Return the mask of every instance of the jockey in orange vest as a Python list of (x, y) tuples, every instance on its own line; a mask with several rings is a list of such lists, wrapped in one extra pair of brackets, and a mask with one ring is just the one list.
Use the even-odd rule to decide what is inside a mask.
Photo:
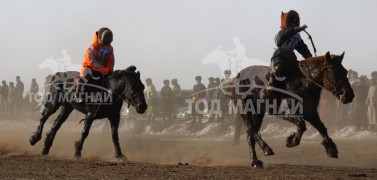
[[(84, 59), (80, 73), (80, 77), (78, 78), (76, 91), (76, 95), (78, 98), (82, 83), (87, 81), (91, 76), (93, 71), (101, 73), (103, 76), (107, 75), (113, 71), (114, 63), (114, 57), (113, 48), (111, 45), (113, 38), (113, 34), (111, 30), (105, 27), (98, 30), (95, 34), (93, 38), (91, 46), (87, 50), (85, 54)], [(77, 101), (82, 101), (79, 97)]]

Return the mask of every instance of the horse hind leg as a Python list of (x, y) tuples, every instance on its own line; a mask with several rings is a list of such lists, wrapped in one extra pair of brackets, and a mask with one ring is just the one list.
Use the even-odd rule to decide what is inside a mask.
[(45, 108), (42, 112), (42, 117), (40, 118), (40, 122), (37, 128), (37, 131), (30, 137), (29, 141), (32, 146), (33, 146), (40, 140), (41, 140), (42, 133), (44, 125), (48, 118), (58, 110), (60, 106), (61, 105), (56, 102), (54, 103), (47, 102), (49, 103), (46, 103)]
[(258, 134), (259, 133), (255, 130), (257, 129), (254, 122), (255, 122), (252, 115), (248, 113), (248, 114), (242, 116), (246, 124), (247, 128), (247, 138), (250, 151), (251, 159), (251, 165), (252, 167), (261, 168), (263, 167), (263, 162), (258, 159), (257, 156), (255, 149), (255, 145), (257, 141), (258, 143), (263, 150), (265, 155), (272, 155), (274, 154), (272, 150), (262, 139)]
[(65, 121), (68, 117), (71, 112), (73, 111), (73, 107), (71, 106), (63, 106), (61, 112), (55, 121), (51, 128), (51, 130), (47, 135), (42, 153), (43, 155), (47, 155), (49, 152), (50, 148), (52, 145), (54, 139), (57, 132), (61, 126)]
[(255, 140), (256, 140), (263, 151), (265, 156), (275, 155), (273, 151), (268, 145), (261, 137), (259, 133), (263, 120), (264, 116), (264, 112), (260, 114), (254, 114), (253, 116), (254, 132)]
[(235, 124), (235, 128), (233, 138), (233, 143), (234, 145), (238, 145), (239, 144), (240, 136), (241, 138), (241, 133), (243, 125), (243, 121), (241, 120), (240, 116), (237, 116), (235, 120), (236, 121)]

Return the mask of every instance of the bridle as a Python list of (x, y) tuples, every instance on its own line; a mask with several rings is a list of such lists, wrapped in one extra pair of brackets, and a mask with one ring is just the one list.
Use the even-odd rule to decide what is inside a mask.
[[(344, 80), (347, 78), (344, 78), (334, 85), (329, 79), (327, 76), (326, 70), (333, 67), (333, 65), (327, 65), (325, 60), (324, 65), (321, 69), (321, 70), (319, 71), (324, 73), (325, 80), (326, 79), (330, 85), (330, 89), (327, 89), (335, 96), (339, 95), (341, 90), (337, 88), (344, 82)], [(299, 68), (302, 73), (312, 82), (322, 89), (326, 89), (326, 88), (311, 77), (310, 69), (306, 61), (300, 61), (299, 64)], [(303, 68), (302, 64), (304, 64), (306, 69), (309, 71), (309, 75), (307, 75), (303, 69), (301, 68)]]
[[(113, 93), (128, 104), (128, 109), (132, 103), (133, 103), (135, 98), (144, 94), (140, 92), (138, 93), (136, 93), (130, 97), (125, 97), (126, 94), (128, 94), (128, 89), (129, 89), (126, 84), (126, 86), (121, 93), (121, 95), (119, 95), (119, 94), (115, 92), (115, 90), (107, 80), (107, 82), (112, 92)], [(125, 72), (123, 71), (124, 78), (126, 79), (126, 77), (127, 77)]]

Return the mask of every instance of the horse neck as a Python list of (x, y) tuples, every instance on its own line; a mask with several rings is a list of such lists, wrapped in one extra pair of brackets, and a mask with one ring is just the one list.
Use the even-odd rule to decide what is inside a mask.
[[(111, 74), (106, 77), (106, 82), (108, 83), (105, 83), (111, 91), (119, 95), (121, 94), (125, 87), (120, 86), (118, 83), (111, 84), (110, 78), (111, 80), (112, 76)], [(117, 81), (121, 80), (120, 78), (118, 79), (115, 80)], [(119, 97), (116, 95), (115, 95), (115, 96)], [(116, 85), (118, 86), (113, 86)], [(119, 71), (118, 69), (117, 71)]]
[(323, 70), (325, 58), (321, 56), (319, 57), (317, 57), (309, 58), (305, 60), (299, 62), (300, 69), (303, 76), (305, 78), (309, 85), (307, 86), (310, 88), (317, 88), (321, 89), (325, 88), (323, 86), (324, 75)]

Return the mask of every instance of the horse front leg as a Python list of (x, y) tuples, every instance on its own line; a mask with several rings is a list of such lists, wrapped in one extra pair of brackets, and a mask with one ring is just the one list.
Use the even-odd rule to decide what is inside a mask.
[(63, 106), (61, 112), (57, 118), (54, 122), (53, 127), (52, 125), (51, 130), (47, 135), (47, 136), (45, 140), (44, 149), (43, 147), (42, 153), (43, 155), (47, 155), (49, 152), (51, 146), (52, 146), (55, 136), (57, 132), (61, 126), (65, 121), (68, 117), (71, 112), (73, 111), (73, 107), (71, 106)]
[(284, 116), (280, 118), (286, 121), (290, 122), (296, 125), (297, 127), (297, 132), (296, 132), (292, 134), (288, 137), (287, 138), (286, 143), (286, 147), (290, 147), (288, 148), (294, 147), (299, 145), (303, 134), (306, 130), (306, 125), (304, 120), (300, 117), (286, 117)]
[(79, 158), (81, 157), (81, 153), (83, 145), (85, 140), (89, 134), (90, 129), (94, 119), (92, 118), (92, 114), (90, 113), (88, 113), (86, 118), (85, 121), (84, 127), (82, 132), (81, 137), (78, 141), (75, 142), (75, 157)]
[(304, 116), (305, 119), (310, 122), (313, 127), (318, 130), (323, 139), (323, 140), (321, 144), (325, 147), (327, 155), (330, 157), (334, 158), (338, 158), (338, 152), (336, 144), (335, 144), (329, 136), (327, 130), (327, 129), (323, 123), (320, 119), (318, 112), (316, 112), (316, 113), (310, 116)]
[(30, 137), (29, 141), (32, 146), (33, 146), (40, 140), (41, 140), (43, 128), (44, 128), (44, 125), (48, 118), (57, 111), (60, 106), (59, 105), (55, 105), (51, 103), (47, 105), (46, 105), (44, 110), (42, 112), (42, 117), (40, 118), (40, 122), (37, 128), (37, 131)]
[(127, 159), (127, 157), (123, 155), (119, 144), (118, 129), (119, 125), (120, 117), (119, 115), (115, 115), (117, 116), (109, 117), (109, 119), (111, 126), (112, 138), (115, 150), (115, 157), (118, 158), (123, 158)]

